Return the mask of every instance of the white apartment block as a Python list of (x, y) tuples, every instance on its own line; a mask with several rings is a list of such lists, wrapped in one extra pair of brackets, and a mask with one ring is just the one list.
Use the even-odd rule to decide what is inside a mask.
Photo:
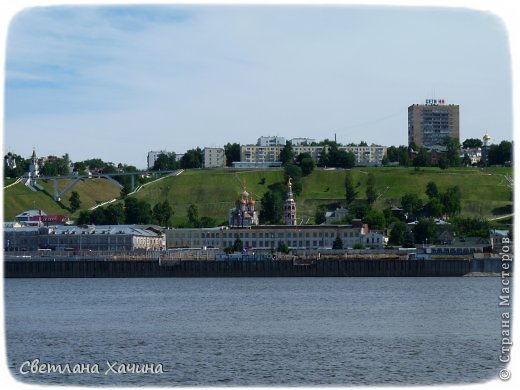
[(311, 145), (312, 143), (316, 143), (316, 141), (315, 139), (307, 138), (294, 138), (290, 140), (290, 141), (293, 146), (302, 145)]
[[(280, 153), (283, 148), (283, 145), (269, 146), (247, 145), (241, 145), (241, 162), (246, 163), (266, 163), (279, 161)], [(340, 146), (339, 149), (344, 151), (351, 152), (355, 155), (356, 161), (356, 165), (363, 166), (370, 166), (381, 165), (384, 156), (385, 156), (387, 147), (373, 144), (369, 146)], [(295, 157), (302, 153), (309, 153), (313, 160), (317, 163), (324, 148), (328, 150), (329, 146), (311, 145), (299, 144), (301, 145), (293, 145), (293, 150)]]
[(203, 151), (204, 157), (204, 168), (216, 168), (225, 167), (226, 163), (225, 152), (223, 148), (210, 148), (206, 147)]
[(242, 145), (241, 148), (241, 154), (240, 161), (247, 163), (264, 163), (275, 162), (279, 161), (280, 157), (280, 153), (284, 146), (280, 145), (272, 146), (243, 145)]
[(379, 145), (373, 144), (369, 146), (343, 146), (339, 147), (340, 150), (344, 150), (348, 152), (352, 152), (356, 158), (356, 165), (363, 166), (368, 166), (381, 165), (383, 159), (386, 154), (387, 147)]
[(172, 152), (168, 152), (164, 150), (160, 150), (162, 151), (149, 151), (147, 157), (147, 167), (148, 169), (152, 169), (157, 159), (160, 154), (165, 154), (174, 153)]
[(283, 146), (287, 143), (284, 137), (270, 136), (263, 136), (259, 138), (258, 138), (256, 146), (266, 147), (270, 147), (279, 145)]

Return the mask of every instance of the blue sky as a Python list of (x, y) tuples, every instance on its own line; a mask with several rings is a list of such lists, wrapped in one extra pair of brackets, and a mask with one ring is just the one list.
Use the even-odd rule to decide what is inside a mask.
[(407, 106), (435, 97), (461, 106), (461, 139), (480, 137), (487, 131), (495, 141), (512, 138), (511, 72), (507, 32), (497, 17), (485, 12), (451, 8), (362, 7), (348, 6), (178, 6), (79, 6), (30, 8), (17, 14), (10, 23), (6, 51), (4, 149), (29, 157), (34, 145), (39, 155), (62, 155), (68, 152), (73, 161), (97, 157), (109, 161), (145, 167), (147, 151), (163, 149), (180, 153), (197, 146), (223, 146), (225, 142), (253, 143), (262, 135), (332, 139), (336, 133), (340, 143), (364, 141), (386, 145), (401, 145), (407, 142)]

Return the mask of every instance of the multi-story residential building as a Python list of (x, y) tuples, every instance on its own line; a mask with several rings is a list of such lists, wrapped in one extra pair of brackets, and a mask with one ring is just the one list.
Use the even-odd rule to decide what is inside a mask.
[[(284, 146), (280, 145), (272, 146), (241, 145), (241, 163), (256, 164), (274, 163), (279, 161), (280, 154)], [(365, 166), (370, 166), (381, 165), (387, 149), (385, 146), (372, 144), (364, 146), (340, 146), (339, 149), (344, 151), (351, 152), (356, 156), (356, 165)], [(329, 146), (300, 144), (292, 146), (295, 157), (296, 156), (303, 153), (308, 153), (317, 164), (324, 149), (328, 151)]]
[(315, 139), (305, 138), (294, 138), (290, 140), (290, 141), (293, 146), (304, 145), (312, 145), (313, 143), (317, 143)]
[(248, 228), (231, 228), (227, 227), (209, 228), (194, 228), (172, 229), (166, 231), (166, 240), (168, 248), (217, 248), (222, 250), (226, 248), (232, 247), (237, 238), (243, 242), (244, 247), (249, 249), (276, 250), (279, 242), (286, 243), (290, 249), (321, 249), (332, 248), (333, 243), (338, 235), (342, 241), (344, 248), (352, 248), (357, 245), (361, 245), (371, 248), (384, 248), (384, 237), (382, 233), (369, 232), (367, 225), (355, 224), (351, 225), (261, 225)]
[(283, 146), (287, 143), (284, 137), (272, 136), (261, 136), (257, 141), (257, 146), (266, 147), (270, 147), (279, 145)]
[(203, 149), (204, 161), (204, 168), (216, 168), (225, 167), (226, 163), (226, 160), (224, 148), (211, 148), (207, 147)]
[(356, 160), (356, 165), (361, 166), (372, 166), (381, 165), (383, 159), (386, 154), (387, 147), (379, 145), (373, 144), (369, 146), (367, 145), (355, 145), (343, 146), (339, 147), (340, 150), (344, 150), (348, 152), (352, 152), (355, 156)]
[(280, 159), (280, 153), (284, 146), (280, 145), (272, 146), (244, 145), (241, 145), (241, 157), (240, 161), (246, 163), (265, 163), (278, 162)]
[(59, 251), (69, 250), (116, 251), (149, 250), (163, 250), (166, 245), (164, 234), (157, 229), (141, 227), (136, 225), (96, 225), (68, 226), (59, 225), (44, 227), (4, 227), (4, 251), (36, 251), (40, 249), (47, 249)]
[[(159, 155), (164, 154), (169, 154), (171, 153), (176, 154), (173, 152), (168, 152), (164, 150), (160, 150), (162, 151), (149, 151), (147, 157), (147, 167), (149, 170), (152, 169)], [(176, 159), (178, 159), (177, 157), (176, 155)]]
[(442, 145), (447, 137), (459, 138), (459, 105), (455, 105), (451, 104), (447, 105), (443, 99), (427, 99), (425, 104), (414, 104), (408, 107), (408, 144), (414, 143), (419, 147), (431, 147), (435, 145)]

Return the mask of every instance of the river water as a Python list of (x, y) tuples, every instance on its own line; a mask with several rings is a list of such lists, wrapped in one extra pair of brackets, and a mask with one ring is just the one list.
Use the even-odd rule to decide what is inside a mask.
[[(501, 280), (497, 277), (463, 277), (459, 278), (188, 278), (84, 279), (5, 279), (5, 305), (7, 358), (11, 373), (20, 381), (29, 382), (92, 385), (235, 386), (266, 385), (406, 385), (473, 383), (495, 379), (502, 365), (498, 360), (501, 346), (499, 297)], [(83, 364), (83, 373), (49, 373), (44, 364), (73, 368)], [(130, 363), (138, 363), (146, 372), (133, 373)], [(43, 367), (40, 372), (32, 372), (30, 367)]]

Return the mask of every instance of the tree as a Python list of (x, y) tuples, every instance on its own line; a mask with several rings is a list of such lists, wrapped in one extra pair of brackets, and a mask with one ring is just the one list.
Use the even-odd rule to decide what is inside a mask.
[(173, 170), (177, 168), (178, 166), (178, 162), (176, 161), (176, 157), (175, 153), (162, 153), (157, 156), (157, 157), (152, 168), (152, 170), (156, 171), (167, 170)]
[(448, 169), (449, 167), (449, 162), (446, 156), (442, 155), (439, 159), (438, 163), (438, 167), (443, 170)]
[(282, 166), (286, 166), (288, 164), (292, 164), (294, 161), (294, 153), (291, 141), (287, 141), (286, 144), (281, 151), (280, 154), (279, 158), (282, 163)]
[(440, 200), (443, 206), (444, 213), (450, 216), (454, 216), (459, 213), (460, 213), (461, 209), (461, 192), (459, 186), (449, 187), (446, 192), (440, 195)]
[(79, 193), (76, 191), (72, 191), (69, 199), (70, 205), (70, 209), (72, 213), (73, 213), (81, 207), (81, 202)]
[(120, 203), (116, 204), (112, 204), (107, 207), (104, 211), (105, 219), (106, 224), (112, 225), (116, 225), (123, 224), (125, 221), (125, 215), (123, 205)]
[(369, 173), (368, 175), (366, 191), (367, 202), (370, 204), (374, 203), (377, 198), (377, 194), (375, 186), (376, 182), (374, 173)]
[(413, 219), (417, 217), (418, 213), (423, 209), (423, 203), (416, 193), (409, 193), (404, 195), (401, 199), (401, 204), (404, 212), (408, 214), (408, 219)]
[(455, 167), (460, 166), (460, 143), (458, 138), (451, 137), (447, 136), (445, 140), (445, 144), (447, 148), (446, 157), (448, 161), (448, 165), (451, 167)]
[(351, 171), (347, 171), (345, 177), (345, 183), (344, 181), (345, 188), (345, 193), (347, 205), (349, 205), (355, 200), (357, 193), (355, 190), (355, 188)]
[(404, 243), (405, 235), (408, 229), (406, 224), (404, 222), (398, 221), (399, 222), (395, 222), (389, 236), (389, 243), (400, 246)]
[(147, 224), (151, 222), (152, 212), (150, 204), (148, 202), (136, 199), (132, 197), (127, 197), (124, 202), (125, 206), (124, 210), (125, 214), (125, 222), (128, 224)]
[(483, 145), (483, 141), (477, 138), (467, 138), (462, 144), (462, 145), (464, 149), (468, 149), (481, 148)]
[(436, 183), (432, 181), (431, 181), (427, 183), (426, 190), (426, 194), (431, 200), (431, 198), (435, 198), (439, 196), (439, 192)]
[(455, 228), (455, 230), (459, 236), (484, 237), (488, 237), (491, 226), (490, 222), (486, 220), (474, 217), (475, 218), (468, 217), (464, 218), (458, 217), (453, 220), (452, 223)]
[(241, 240), (238, 236), (234, 242), (232, 249), (233, 252), (240, 252), (244, 249), (242, 240)]
[(289, 253), (289, 249), (288, 245), (284, 242), (279, 240), (277, 248), (277, 252), (283, 253), (285, 254)]
[(512, 143), (508, 141), (502, 141), (499, 145), (494, 144), (490, 145), (489, 150), (488, 158), (489, 162), (489, 165), (503, 165), (507, 162), (510, 162), (512, 158)]
[(296, 160), (298, 165), (301, 169), (303, 177), (304, 176), (306, 176), (312, 173), (315, 167), (315, 163), (312, 157), (309, 153), (302, 153), (298, 155)]
[(416, 157), (413, 162), (413, 165), (417, 167), (426, 167), (430, 166), (430, 157), (428, 153), (427, 149), (422, 147), (419, 150)]
[(181, 168), (185, 169), (196, 168), (201, 168), (203, 164), (203, 156), (202, 151), (201, 149), (197, 147), (196, 149), (192, 149), (187, 151), (182, 157), (180, 161)]
[(158, 203), (153, 207), (152, 212), (152, 217), (153, 221), (161, 226), (169, 226), (169, 221), (172, 215), (173, 215), (173, 211), (170, 205), (166, 199), (162, 203)]
[(284, 171), (284, 178), (286, 183), (290, 177), (291, 178), (292, 184), (292, 188), (293, 192), (297, 195), (301, 195), (303, 185), (302, 184), (302, 169), (298, 166), (292, 163), (290, 163), (285, 166)]
[(241, 157), (241, 145), (237, 143), (227, 143), (224, 148), (226, 160), (226, 166), (232, 166), (232, 163), (236, 161), (240, 161)]
[(197, 206), (193, 204), (192, 204), (188, 207), (187, 212), (187, 216), (189, 224), (192, 227), (200, 227), (199, 211), (198, 210)]
[(273, 187), (266, 192), (262, 198), (261, 203), (261, 207), (260, 218), (263, 224), (280, 224), (282, 221), (284, 200), (283, 199), (283, 192), (281, 192), (279, 188)]
[(431, 218), (421, 218), (415, 226), (413, 230), (415, 241), (417, 243), (431, 243), (435, 240), (436, 236), (436, 226), (434, 222)]
[(332, 249), (343, 249), (343, 242), (339, 236), (340, 235), (336, 235), (336, 237), (333, 242), (332, 247)]
[(315, 216), (315, 224), (317, 225), (322, 224), (326, 222), (326, 210), (324, 206), (322, 205), (321, 205), (316, 209)]
[(407, 229), (404, 235), (403, 240), (402, 247), (405, 248), (411, 248), (415, 247), (415, 243), (414, 236), (413, 232), (411, 230)]
[(427, 212), (427, 215), (431, 217), (435, 217), (439, 218), (443, 216), (444, 210), (443, 206), (439, 198), (435, 197), (429, 200), (425, 207)]
[(371, 229), (381, 230), (385, 228), (385, 218), (383, 212), (378, 210), (372, 209), (363, 217), (363, 222), (367, 224)]

